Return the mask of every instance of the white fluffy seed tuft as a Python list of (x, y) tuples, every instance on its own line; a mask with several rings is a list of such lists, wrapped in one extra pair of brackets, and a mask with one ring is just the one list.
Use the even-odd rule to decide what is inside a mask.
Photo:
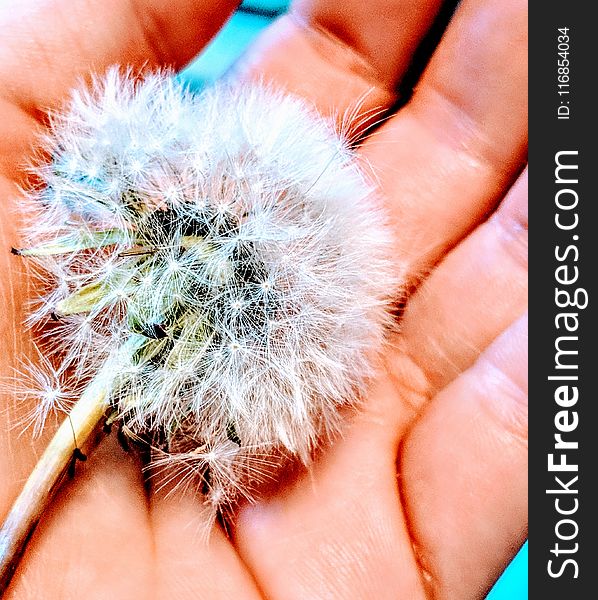
[[(340, 407), (355, 406), (373, 372), (389, 323), (389, 301), (397, 292), (396, 267), (390, 264), (390, 231), (350, 148), (329, 123), (299, 99), (260, 85), (219, 85), (193, 96), (167, 74), (155, 73), (137, 81), (113, 68), (88, 91), (75, 92), (66, 112), (54, 115), (43, 147), (53, 160), (36, 171), (44, 185), (28, 194), (31, 216), (26, 249), (19, 251), (51, 274), (55, 286), (42, 300), (31, 320), (58, 319), (53, 357), (59, 375), (74, 372), (74, 386), (79, 389), (118, 348), (119, 364), (109, 385), (111, 403), (126, 429), (150, 442), (159, 452), (158, 468), (177, 460), (200, 481), (207, 503), (218, 508), (243, 496), (251, 497), (254, 485), (267, 475), (268, 457), (289, 453), (308, 463), (320, 439), (338, 431)], [(49, 411), (47, 393), (39, 411)], [(57, 392), (57, 403), (69, 393)]]

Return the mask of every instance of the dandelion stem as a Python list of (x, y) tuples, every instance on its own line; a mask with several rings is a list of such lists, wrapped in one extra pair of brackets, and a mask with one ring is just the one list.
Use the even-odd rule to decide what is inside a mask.
[(86, 389), (50, 442), (25, 484), (0, 529), (0, 598), (8, 586), (29, 540), (44, 511), (49, 504), (74, 459), (83, 457), (80, 447), (92, 440), (107, 409), (105, 380), (97, 376)]

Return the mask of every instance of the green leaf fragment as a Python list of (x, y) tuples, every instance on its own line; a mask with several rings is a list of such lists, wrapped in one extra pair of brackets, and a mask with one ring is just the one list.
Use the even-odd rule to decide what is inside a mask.
[(18, 254), (22, 256), (40, 257), (64, 254), (74, 253), (82, 250), (103, 247), (120, 243), (126, 243), (129, 239), (126, 233), (119, 229), (112, 229), (108, 230), (93, 232), (85, 231), (81, 231), (74, 235), (68, 235), (57, 239), (50, 243), (31, 248), (19, 249)]
[(58, 303), (56, 307), (56, 312), (62, 316), (66, 316), (90, 312), (96, 305), (104, 299), (110, 290), (105, 282), (93, 282), (84, 286), (69, 296)]
[(213, 250), (212, 246), (206, 242), (204, 237), (192, 235), (181, 236), (181, 246), (185, 249), (189, 249), (195, 247), (201, 247), (203, 252), (201, 253), (202, 257), (209, 257)]
[(164, 319), (159, 319), (151, 321), (146, 321), (139, 318), (136, 314), (129, 312), (127, 315), (127, 323), (131, 332), (143, 335), (148, 338), (153, 339), (161, 339), (168, 336), (163, 320)]
[(125, 295), (129, 295), (132, 287), (127, 283), (127, 274), (117, 272), (111, 276), (97, 281), (92, 282), (80, 288), (64, 299), (59, 302), (56, 306), (56, 312), (58, 315), (65, 316), (88, 313), (97, 306), (101, 304), (108, 296), (118, 289), (122, 290)]

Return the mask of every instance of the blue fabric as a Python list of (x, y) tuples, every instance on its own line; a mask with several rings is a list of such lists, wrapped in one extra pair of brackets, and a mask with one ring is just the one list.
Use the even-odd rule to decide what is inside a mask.
[[(243, 51), (271, 21), (272, 16), (283, 11), (289, 3), (285, 0), (245, 0), (240, 9), (229, 21), (208, 47), (179, 76), (193, 88), (198, 89), (222, 76), (233, 64)], [(488, 595), (486, 600), (527, 600), (527, 542)]]

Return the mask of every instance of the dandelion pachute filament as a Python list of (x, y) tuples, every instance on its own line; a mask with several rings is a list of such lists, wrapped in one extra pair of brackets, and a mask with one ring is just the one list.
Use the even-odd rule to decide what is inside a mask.
[(334, 124), (320, 116), (302, 100), (261, 85), (218, 85), (194, 97), (167, 74), (155, 73), (138, 80), (112, 69), (88, 90), (74, 92), (66, 112), (54, 115), (43, 150), (54, 160), (36, 168), (37, 179), (45, 185), (30, 191), (22, 203), (32, 211), (25, 249), (13, 251), (38, 265), (54, 284), (29, 319), (32, 324), (58, 319), (45, 335), (58, 373), (71, 374), (76, 391), (98, 380), (117, 349), (134, 342), (132, 351), (118, 353), (119, 361), (106, 384), (106, 400), (128, 432), (152, 445), (163, 463), (181, 461), (197, 474), (199, 491), (214, 514), (242, 498), (252, 499), (264, 473), (264, 457), (292, 456), (308, 464), (320, 441), (336, 434), (341, 423), (340, 408), (356, 406), (372, 375), (391, 320), (389, 306), (400, 284), (400, 265), (392, 258), (390, 229), (348, 142), (337, 135)]

